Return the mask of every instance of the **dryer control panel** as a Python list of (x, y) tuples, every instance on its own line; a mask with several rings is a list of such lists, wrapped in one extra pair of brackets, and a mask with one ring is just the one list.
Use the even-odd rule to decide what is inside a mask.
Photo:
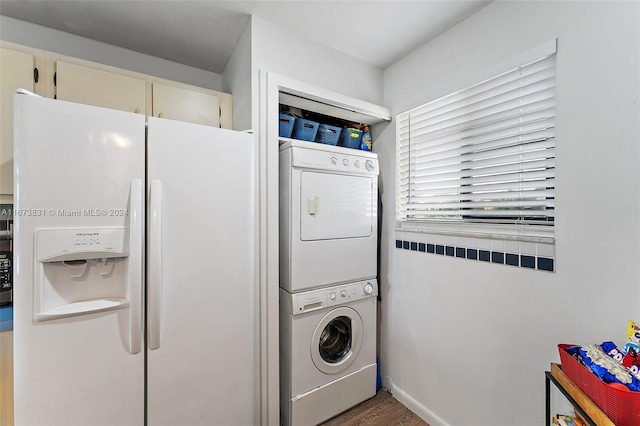
[(378, 293), (377, 281), (374, 279), (334, 286), (292, 294), (281, 290), (281, 297), (291, 297), (291, 314), (294, 315), (306, 313), (320, 309), (339, 305), (370, 297), (376, 297)]
[(332, 146), (322, 146), (322, 144), (316, 143), (312, 147), (298, 145), (300, 144), (287, 146), (291, 151), (292, 159), (291, 163), (294, 168), (315, 169), (354, 174), (379, 175), (377, 154), (348, 148)]

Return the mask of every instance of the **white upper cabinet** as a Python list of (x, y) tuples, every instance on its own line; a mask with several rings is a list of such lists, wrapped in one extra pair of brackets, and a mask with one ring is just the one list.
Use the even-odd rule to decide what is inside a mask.
[(136, 113), (145, 114), (146, 90), (146, 83), (144, 79), (138, 78), (81, 65), (57, 60), (56, 69), (56, 91), (57, 99)]
[(34, 92), (34, 54), (1, 47), (0, 52), (0, 175), (0, 203), (5, 202), (11, 203), (13, 191), (13, 99), (17, 89), (22, 88)]
[[(2, 41), (0, 43), (0, 203), (13, 203), (13, 97), (19, 87), (46, 97), (73, 102), (211, 126), (232, 129), (232, 95), (230, 94), (114, 67)], [(35, 68), (40, 76), (36, 80)]]
[(165, 118), (216, 127), (220, 127), (220, 101), (218, 95), (214, 92), (208, 92), (204, 90), (193, 90), (154, 82), (152, 85), (152, 104), (153, 116), (161, 118)]
[(53, 83), (53, 90), (46, 91), (48, 96), (56, 95), (57, 99), (171, 119), (217, 127), (232, 128), (232, 95), (225, 93), (107, 66), (95, 63), (48, 53), (47, 58), (47, 68), (48, 80)]

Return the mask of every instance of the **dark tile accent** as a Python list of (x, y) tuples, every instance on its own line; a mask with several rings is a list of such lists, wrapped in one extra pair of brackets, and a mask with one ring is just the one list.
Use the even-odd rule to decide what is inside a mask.
[(510, 253), (507, 253), (506, 256), (506, 264), (508, 265), (515, 266), (519, 266), (519, 255)]
[(535, 256), (521, 255), (521, 267), (530, 268), (535, 268)]
[(538, 265), (538, 269), (541, 270), (550, 271), (554, 271), (554, 260), (555, 259), (551, 258), (538, 257), (537, 259)]
[(554, 272), (555, 270), (555, 258), (537, 257), (530, 255), (521, 255), (514, 253), (506, 253), (498, 251), (481, 250), (469, 248), (449, 246), (427, 243), (423, 243), (401, 240), (396, 240), (396, 248), (414, 251), (439, 254), (459, 258), (466, 258), (468, 259), (526, 268)]
[(466, 255), (467, 259), (477, 260), (478, 258), (478, 253), (477, 249), (467, 249)]

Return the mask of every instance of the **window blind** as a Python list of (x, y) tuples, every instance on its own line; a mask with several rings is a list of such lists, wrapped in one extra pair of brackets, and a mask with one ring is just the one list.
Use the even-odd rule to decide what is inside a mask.
[(401, 220), (443, 220), (472, 222), (553, 224), (555, 192), (555, 53), (460, 91), (451, 94), (397, 116), (398, 208)]

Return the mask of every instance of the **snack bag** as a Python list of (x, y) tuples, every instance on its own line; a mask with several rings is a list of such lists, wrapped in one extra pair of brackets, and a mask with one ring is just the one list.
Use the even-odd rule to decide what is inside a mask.
[(627, 383), (624, 379), (620, 381), (631, 390), (640, 390), (640, 366), (635, 363), (633, 358), (631, 363), (625, 362), (630, 359), (629, 354), (626, 354), (617, 347), (614, 342), (608, 341), (602, 343), (600, 346), (602, 351), (624, 366), (631, 375), (631, 382)]
[(640, 354), (640, 325), (635, 324), (633, 320), (629, 320), (628, 335), (628, 342), (623, 349), (625, 354), (628, 353), (630, 348), (634, 349), (636, 354)]
[(633, 391), (640, 391), (640, 381), (626, 368), (608, 353), (615, 349), (613, 342), (605, 342), (601, 345), (588, 345), (580, 347), (579, 351), (581, 362), (605, 383), (621, 383)]

